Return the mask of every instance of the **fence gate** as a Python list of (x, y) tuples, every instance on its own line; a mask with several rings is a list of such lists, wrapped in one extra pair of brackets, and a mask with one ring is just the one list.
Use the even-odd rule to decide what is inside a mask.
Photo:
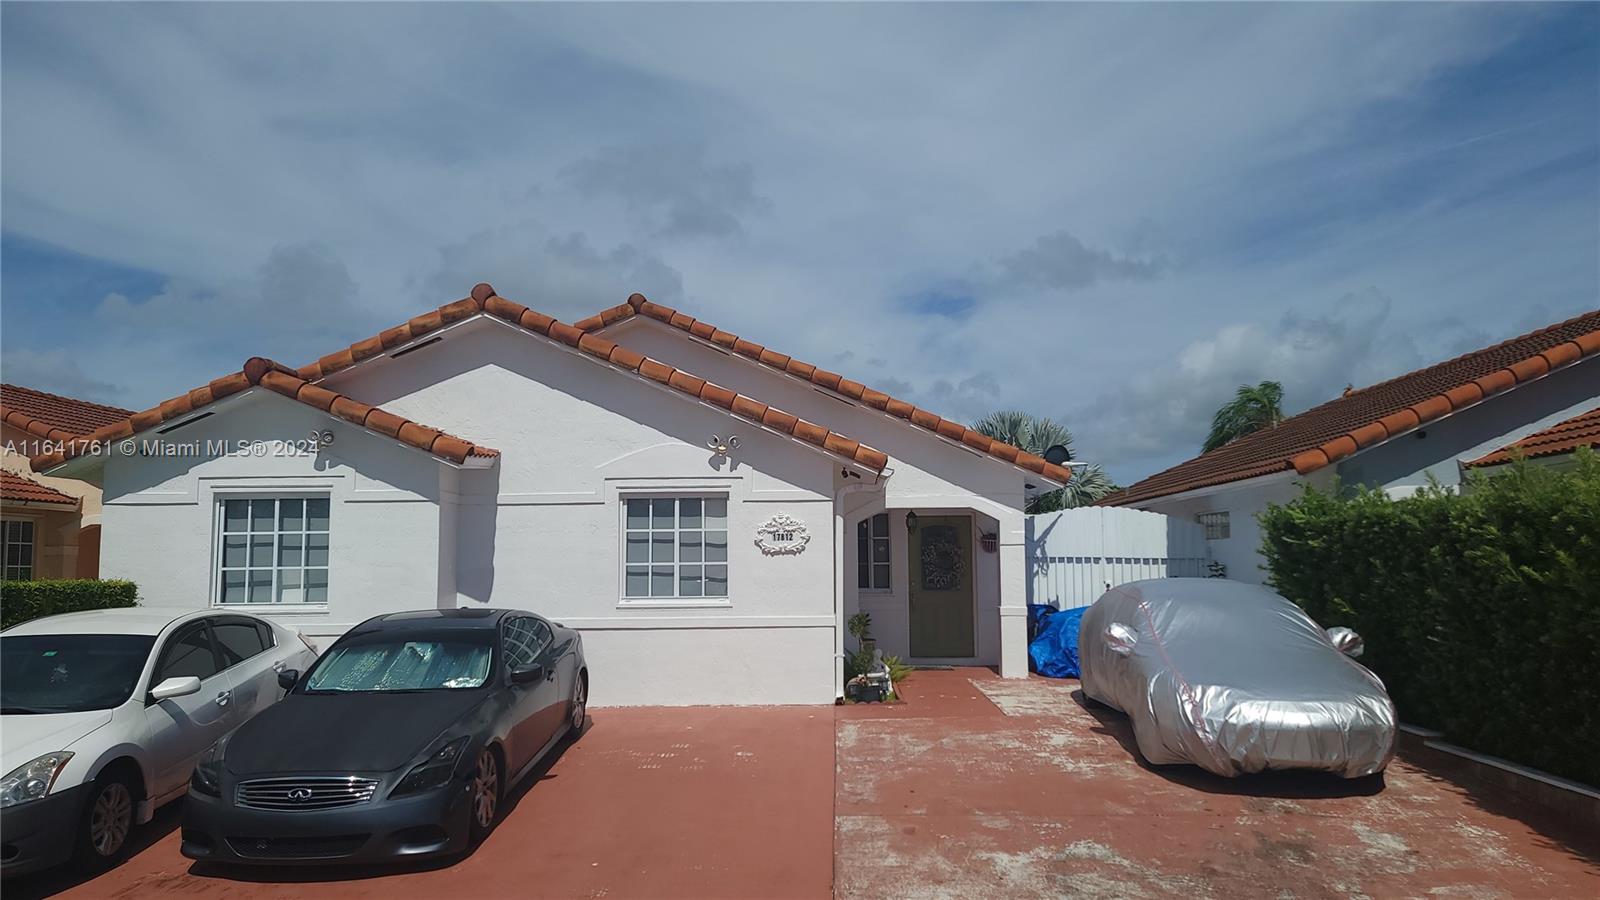
[(1121, 507), (1083, 507), (1028, 517), (1026, 537), (1030, 569), (1028, 602), (1065, 609), (1090, 605), (1110, 587), (1143, 579), (1167, 577), (1205, 577), (1210, 559), (1202, 525), (1156, 513)]

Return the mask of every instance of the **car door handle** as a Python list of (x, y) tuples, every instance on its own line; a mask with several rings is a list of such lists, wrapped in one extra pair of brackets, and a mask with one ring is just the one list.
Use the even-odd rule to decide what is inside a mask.
[(225, 690), (217, 694), (215, 703), (219, 706), (226, 706), (229, 702), (231, 698), (231, 691)]
[(272, 663), (272, 669), (276, 672), (281, 672), (285, 669), (285, 664), (283, 660), (277, 660)]

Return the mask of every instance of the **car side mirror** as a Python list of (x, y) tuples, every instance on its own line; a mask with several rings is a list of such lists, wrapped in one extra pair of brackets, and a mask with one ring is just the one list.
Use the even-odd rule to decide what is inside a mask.
[(279, 686), (286, 691), (292, 690), (298, 682), (300, 675), (299, 670), (293, 669), (285, 669), (278, 672), (277, 679)]
[(153, 701), (157, 701), (199, 693), (201, 689), (201, 683), (200, 678), (193, 676), (167, 678), (150, 690), (150, 696)]
[(1364, 641), (1358, 633), (1348, 627), (1337, 626), (1326, 629), (1326, 633), (1333, 646), (1342, 653), (1352, 658), (1358, 658), (1364, 652)]
[(1131, 654), (1138, 641), (1138, 634), (1131, 628), (1121, 623), (1112, 623), (1104, 630), (1104, 636), (1108, 649), (1117, 655), (1126, 657)]
[(545, 676), (545, 668), (543, 664), (536, 663), (521, 669), (513, 670), (511, 676), (513, 683), (524, 683), (537, 682)]

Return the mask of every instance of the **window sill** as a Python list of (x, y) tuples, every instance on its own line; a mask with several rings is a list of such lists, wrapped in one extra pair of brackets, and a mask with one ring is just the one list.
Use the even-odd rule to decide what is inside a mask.
[(238, 603), (226, 604), (219, 602), (212, 602), (211, 610), (222, 610), (246, 612), (253, 612), (258, 614), (271, 613), (306, 615), (326, 615), (330, 612), (328, 604), (253, 603)]
[(636, 598), (624, 598), (618, 601), (617, 609), (709, 609), (732, 608), (732, 601), (725, 598), (662, 598), (658, 599)]

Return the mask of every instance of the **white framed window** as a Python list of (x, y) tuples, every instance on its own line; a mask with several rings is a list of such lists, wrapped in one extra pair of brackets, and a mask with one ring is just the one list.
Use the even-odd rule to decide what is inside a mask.
[(1203, 526), (1205, 539), (1210, 540), (1221, 540), (1230, 538), (1230, 520), (1228, 511), (1219, 511), (1199, 514), (1196, 518), (1197, 522)]
[(728, 499), (724, 496), (627, 497), (623, 499), (623, 600), (723, 599), (728, 596)]
[(323, 496), (223, 498), (218, 501), (216, 602), (221, 605), (276, 603), (287, 604), (327, 604), (329, 579), (330, 498)]
[(0, 534), (3, 534), (3, 580), (31, 580), (33, 576), (35, 546), (34, 521), (22, 519), (0, 521)]
[(878, 513), (859, 523), (857, 537), (858, 588), (862, 590), (887, 591), (891, 586), (891, 555), (889, 531), (889, 517), (887, 513)]

